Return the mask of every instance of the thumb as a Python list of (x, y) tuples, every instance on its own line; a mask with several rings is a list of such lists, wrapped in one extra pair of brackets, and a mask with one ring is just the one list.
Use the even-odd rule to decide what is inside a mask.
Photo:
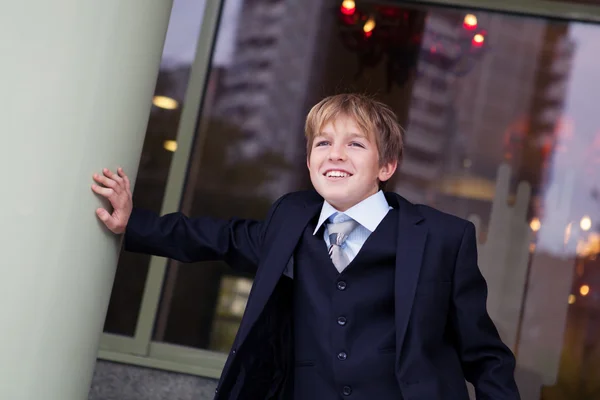
[(100, 219), (112, 232), (115, 227), (115, 223), (114, 219), (109, 212), (104, 209), (100, 208), (96, 209), (96, 213), (99, 219)]

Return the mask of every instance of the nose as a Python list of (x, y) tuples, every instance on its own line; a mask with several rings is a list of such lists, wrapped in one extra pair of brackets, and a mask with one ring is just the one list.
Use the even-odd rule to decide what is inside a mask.
[(346, 155), (345, 146), (342, 144), (335, 144), (330, 146), (329, 156), (329, 160), (334, 161), (343, 161), (346, 159)]

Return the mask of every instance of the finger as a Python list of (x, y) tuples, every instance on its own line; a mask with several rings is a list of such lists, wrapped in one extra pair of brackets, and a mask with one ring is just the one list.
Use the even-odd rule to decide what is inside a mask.
[(122, 178), (110, 170), (106, 168), (103, 170), (104, 175), (114, 180), (119, 183), (123, 182), (122, 181)]
[(131, 188), (130, 187), (130, 182), (128, 177), (125, 173), (122, 168), (119, 168), (118, 171), (119, 174), (123, 179), (124, 180), (126, 189), (130, 192)]
[(92, 184), (92, 190), (96, 193), (106, 198), (108, 198), (112, 196), (115, 192), (113, 189), (109, 188), (105, 188), (94, 184), (93, 186)]
[(102, 175), (94, 174), (93, 179), (97, 182), (105, 186), (106, 187), (112, 188), (114, 189), (118, 187), (118, 184), (113, 180)]
[(100, 208), (96, 209), (96, 213), (98, 217), (110, 230), (114, 229), (115, 224), (114, 219), (109, 212), (104, 209)]

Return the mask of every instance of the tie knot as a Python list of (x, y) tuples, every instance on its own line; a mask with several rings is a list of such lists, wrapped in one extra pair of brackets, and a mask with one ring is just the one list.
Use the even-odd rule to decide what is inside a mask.
[[(335, 245), (340, 246), (345, 242), (348, 236), (356, 227), (358, 223), (343, 214), (340, 214), (348, 218), (343, 222), (336, 222), (328, 224), (329, 237), (331, 245)], [(334, 219), (335, 222), (335, 216)]]

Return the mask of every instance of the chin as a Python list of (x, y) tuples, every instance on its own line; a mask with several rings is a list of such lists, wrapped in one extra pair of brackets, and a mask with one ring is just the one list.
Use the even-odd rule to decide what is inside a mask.
[(313, 181), (313, 186), (318, 193), (329, 203), (337, 207), (351, 203), (352, 203), (353, 199), (353, 189), (345, 185), (338, 185), (327, 182), (319, 181), (317, 185)]
[[(338, 209), (347, 208), (346, 206), (353, 203), (353, 199), (351, 195), (346, 191), (342, 191), (344, 192), (338, 191), (327, 190), (321, 195), (325, 200), (333, 206)], [(345, 211), (344, 209), (339, 211)]]

